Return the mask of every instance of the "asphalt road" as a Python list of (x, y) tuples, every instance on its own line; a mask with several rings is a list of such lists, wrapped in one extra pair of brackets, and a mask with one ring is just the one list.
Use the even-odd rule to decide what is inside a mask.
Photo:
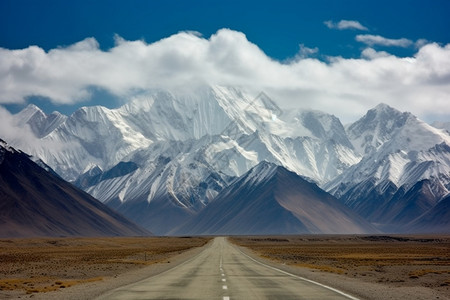
[(196, 256), (172, 269), (160, 274), (132, 284), (111, 291), (97, 299), (218, 299), (222, 300), (239, 299), (356, 299), (349, 295), (334, 289), (261, 263), (251, 258), (229, 243), (226, 238), (217, 237), (210, 246)]

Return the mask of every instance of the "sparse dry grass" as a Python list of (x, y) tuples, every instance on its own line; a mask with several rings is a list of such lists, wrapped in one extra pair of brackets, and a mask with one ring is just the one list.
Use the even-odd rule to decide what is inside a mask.
[(49, 292), (79, 284), (101, 280), (108, 277), (112, 277), (135, 268), (160, 262), (170, 263), (170, 257), (195, 247), (200, 247), (208, 242), (208, 238), (161, 238), (153, 237), (145, 238), (51, 238), (17, 239), (0, 240), (0, 291), (16, 291), (21, 290), (25, 293)]
[(50, 277), (33, 277), (35, 278), (21, 279), (4, 279), (0, 280), (0, 290), (5, 291), (24, 290), (27, 294), (45, 292), (49, 292), (58, 290), (58, 289), (70, 287), (74, 285), (79, 284), (90, 282), (99, 281), (103, 279), (102, 277), (98, 277), (86, 279), (72, 280), (58, 280), (54, 281), (54, 279)]
[(450, 274), (450, 269), (446, 270), (439, 270), (427, 269), (423, 269), (421, 270), (416, 270), (409, 273), (409, 277), (411, 278), (415, 277), (416, 278), (429, 274)]
[(308, 268), (318, 270), (332, 273), (343, 274), (345, 273), (345, 270), (341, 268), (332, 267), (327, 265), (309, 264), (305, 263), (294, 263), (295, 266)]
[(260, 255), (272, 260), (287, 264), (359, 278), (369, 281), (398, 286), (422, 286), (440, 290), (450, 295), (450, 236), (408, 236), (404, 237), (396, 236), (284, 236), (282, 237), (234, 237), (229, 239), (234, 243), (250, 248)]

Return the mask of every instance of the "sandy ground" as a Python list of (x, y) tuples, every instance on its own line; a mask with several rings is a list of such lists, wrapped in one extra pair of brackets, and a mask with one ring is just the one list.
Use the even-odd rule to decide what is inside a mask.
[[(254, 258), (297, 275), (337, 288), (363, 299), (450, 299), (450, 237), (409, 237), (405, 238), (361, 237), (348, 236), (344, 237), (304, 236), (306, 237), (257, 237), (230, 239), (245, 246), (239, 246), (240, 249)], [(165, 253), (147, 253), (146, 261), (142, 262), (142, 248), (145, 243), (141, 240), (133, 242), (131, 237), (125, 244), (111, 241), (98, 240), (95, 248), (117, 248), (116, 244), (120, 244), (122, 259), (133, 263), (117, 263), (118, 258), (108, 258), (106, 263), (84, 261), (78, 257), (78, 268), (67, 266), (57, 274), (72, 273), (59, 276), (61, 282), (53, 292), (27, 292), (23, 289), (0, 290), (0, 299), (20, 298), (49, 299), (92, 299), (112, 289), (138, 281), (165, 271), (195, 256), (204, 249), (199, 247), (189, 249), (184, 240), (165, 239), (163, 244), (172, 244), (171, 252), (168, 247), (160, 251)], [(51, 267), (52, 261), (38, 261), (41, 267), (37, 267), (36, 262), (32, 263), (24, 261), (15, 274), (11, 264), (5, 263), (4, 243), (11, 243), (0, 239), (0, 267), (1, 277), (11, 281), (29, 273), (28, 281), (32, 283), (34, 279), (52, 275), (50, 271), (58, 267), (58, 263), (53, 260), (54, 268)], [(26, 246), (16, 242), (13, 248), (25, 251), (34, 243), (36, 247), (42, 247), (42, 241), (28, 241), (22, 241)], [(125, 251), (132, 243), (134, 254)], [(47, 269), (50, 273), (42, 275), (35, 273)], [(78, 248), (83, 249), (83, 243), (78, 240)], [(58, 282), (55, 276), (50, 279)], [(61, 289), (60, 284), (68, 286)], [(18, 259), (24, 258), (17, 253)], [(115, 256), (109, 252), (108, 257)], [(0, 282), (0, 288), (5, 285)], [(180, 250), (181, 243), (184, 248)], [(74, 284), (70, 286), (71, 279)], [(80, 276), (84, 272), (86, 276)]]

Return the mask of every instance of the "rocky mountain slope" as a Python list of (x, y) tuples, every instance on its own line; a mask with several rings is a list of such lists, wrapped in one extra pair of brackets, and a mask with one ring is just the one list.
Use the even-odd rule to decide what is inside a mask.
[(58, 236), (125, 236), (150, 235), (150, 233), (117, 213), (88, 194), (76, 188), (63, 180), (57, 175), (42, 168), (30, 159), (28, 155), (7, 145), (4, 141), (0, 140), (0, 237)]
[(262, 162), (233, 182), (216, 197), (213, 202), (173, 232), (174, 234), (189, 235), (205, 234), (216, 235), (226, 234), (239, 235), (281, 234), (293, 234), (310, 233), (321, 234), (344, 233), (371, 233), (378, 232), (375, 228), (336, 199), (312, 183), (306, 181), (296, 174), (274, 164)]

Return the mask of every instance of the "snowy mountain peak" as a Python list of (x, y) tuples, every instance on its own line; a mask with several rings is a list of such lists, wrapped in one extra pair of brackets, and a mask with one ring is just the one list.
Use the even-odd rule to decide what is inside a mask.
[(301, 119), (302, 125), (306, 128), (317, 138), (325, 140), (332, 140), (353, 149), (352, 145), (347, 137), (345, 130), (342, 124), (338, 118), (333, 115), (325, 113), (320, 111), (312, 110), (308, 110), (306, 111), (301, 111), (298, 115)]
[(354, 123), (347, 127), (347, 134), (355, 149), (361, 154), (367, 154), (377, 150), (387, 141), (391, 140), (397, 129), (402, 128), (410, 117), (411, 118), (416, 119), (416, 117), (407, 112), (401, 112), (387, 105), (382, 103), (367, 112), (366, 115)]
[(409, 118), (417, 119), (414, 115), (409, 112), (402, 112), (384, 103), (380, 103), (374, 108), (369, 110), (366, 114), (361, 120), (363, 120), (371, 126), (380, 124), (377, 124), (395, 119), (401, 119), (396, 122), (387, 124), (385, 128), (389, 131), (392, 131), (399, 127), (403, 126), (404, 122)]
[(396, 109), (392, 107), (387, 104), (383, 103), (379, 103), (378, 105), (373, 108), (373, 110), (380, 112), (393, 112), (391, 111), (401, 112)]
[(274, 176), (279, 168), (281, 168), (281, 167), (273, 163), (267, 162), (268, 161), (263, 161), (251, 169), (245, 174), (240, 178), (238, 178), (238, 180), (242, 180), (247, 184), (256, 185), (264, 181), (268, 180)]
[[(404, 184), (412, 184), (420, 180), (428, 178), (431, 173), (437, 172), (432, 176), (439, 176), (446, 173), (450, 167), (450, 160), (448, 160), (448, 152), (446, 147), (440, 147), (441, 151), (437, 151), (436, 145), (450, 145), (450, 137), (445, 131), (436, 128), (418, 119), (410, 113), (402, 113), (385, 105), (380, 105), (370, 111), (360, 120), (350, 126), (347, 130), (356, 149), (364, 149), (364, 158), (356, 165), (332, 181), (337, 182), (362, 182), (372, 177), (377, 185), (387, 180), (398, 187)], [(439, 168), (435, 168), (435, 164), (440, 164)], [(329, 188), (333, 182), (326, 184)], [(368, 121), (364, 124), (361, 120)]]
[(38, 113), (44, 115), (45, 115), (43, 111), (40, 108), (33, 104), (28, 104), (23, 110), (19, 112), (19, 116), (20, 115), (22, 120), (29, 120), (34, 114)]
[(33, 122), (35, 123), (43, 120), (46, 116), (45, 114), (40, 108), (33, 104), (29, 104), (27, 107), (20, 111), (17, 115), (18, 125), (30, 124), (28, 123)]
[(21, 127), (29, 125), (31, 129), (36, 137), (41, 138), (46, 136), (64, 122), (68, 118), (65, 116), (58, 112), (54, 112), (49, 115), (45, 114), (40, 108), (33, 104), (29, 104), (26, 108), (21, 111), (16, 115), (17, 125)]

